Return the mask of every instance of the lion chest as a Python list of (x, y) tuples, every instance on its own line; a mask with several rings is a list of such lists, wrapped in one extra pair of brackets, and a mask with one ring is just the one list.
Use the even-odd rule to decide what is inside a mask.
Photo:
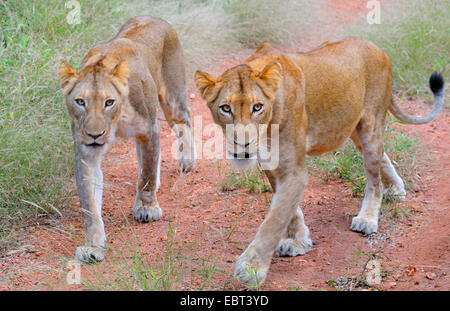
[(120, 115), (117, 122), (117, 126), (116, 135), (120, 137), (124, 137), (126, 138), (140, 136), (144, 135), (145, 137), (151, 130), (151, 126), (149, 121), (138, 113), (138, 112), (129, 105), (123, 107)]

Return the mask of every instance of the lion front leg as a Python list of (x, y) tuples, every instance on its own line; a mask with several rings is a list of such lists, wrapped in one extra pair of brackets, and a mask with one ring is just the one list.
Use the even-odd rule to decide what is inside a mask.
[(305, 166), (297, 168), (291, 168), (289, 173), (284, 174), (278, 178), (275, 192), (269, 212), (253, 240), (242, 255), (238, 259), (236, 263), (234, 274), (237, 279), (246, 285), (252, 288), (257, 288), (262, 284), (267, 274), (274, 251), (287, 228), (295, 212), (307, 183), (307, 171)]
[(158, 126), (155, 119), (152, 129), (153, 127), (152, 133), (145, 137), (138, 137), (136, 140), (136, 147), (139, 167), (138, 170), (138, 177), (135, 202), (134, 204), (133, 213), (135, 220), (139, 222), (148, 222), (158, 220), (162, 218), (162, 211), (158, 203), (156, 193), (158, 190), (160, 182), (160, 163), (161, 159), (160, 150), (160, 138)]
[[(104, 150), (85, 150), (88, 148), (98, 148), (96, 147), (77, 146), (75, 160), (75, 173), (77, 185), (82, 211), (85, 233), (85, 245), (77, 248), (76, 253), (76, 258), (83, 262), (91, 263), (103, 260), (106, 252), (106, 237), (101, 213), (102, 207), (103, 176), (101, 169), (101, 158)], [(89, 154), (88, 151), (95, 151)]]
[[(309, 230), (304, 221), (304, 216), (300, 206), (298, 206), (294, 215), (288, 226), (287, 233), (287, 238), (280, 241), (276, 249), (276, 254), (279, 256), (288, 256), (292, 257), (294, 256), (303, 255), (310, 251), (312, 247), (312, 241), (310, 237)], [(272, 171), (266, 170), (265, 173), (268, 178), (272, 188), (275, 193), (276, 190), (276, 179)]]

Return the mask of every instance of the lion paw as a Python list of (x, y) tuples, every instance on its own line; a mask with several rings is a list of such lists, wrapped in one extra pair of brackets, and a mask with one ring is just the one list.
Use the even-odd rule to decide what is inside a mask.
[(244, 252), (238, 259), (235, 265), (234, 276), (236, 279), (244, 285), (252, 289), (257, 289), (261, 286), (264, 281), (267, 274), (268, 268), (263, 268), (255, 266)]
[(376, 220), (372, 220), (357, 216), (352, 219), (352, 223), (350, 228), (351, 230), (363, 233), (364, 235), (368, 235), (372, 233), (377, 231), (378, 227), (378, 223)]
[(133, 210), (133, 213), (135, 220), (142, 223), (142, 222), (146, 223), (147, 222), (159, 220), (162, 218), (162, 209), (158, 206), (148, 207), (144, 206), (140, 206), (139, 208)]
[(287, 256), (292, 257), (300, 255), (304, 255), (312, 249), (312, 242), (310, 238), (300, 241), (295, 239), (289, 238), (287, 239), (282, 239), (279, 243), (276, 250), (276, 254), (281, 257)]
[(94, 263), (102, 261), (104, 259), (106, 252), (106, 248), (102, 247), (85, 246), (81, 246), (76, 248), (76, 257), (79, 261), (87, 263)]

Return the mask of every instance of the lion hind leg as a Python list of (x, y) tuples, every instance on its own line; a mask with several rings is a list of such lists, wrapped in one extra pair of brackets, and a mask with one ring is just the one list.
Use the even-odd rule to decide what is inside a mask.
[(174, 131), (177, 137), (177, 141), (178, 145), (177, 150), (178, 161), (182, 171), (187, 172), (191, 170), (195, 166), (195, 162), (197, 157), (195, 145), (195, 140), (193, 134), (192, 123), (187, 105), (187, 101), (184, 96), (172, 97), (174, 96), (165, 96), (160, 94), (159, 97), (160, 104), (165, 115), (166, 120)]
[(396, 171), (394, 167), (386, 153), (384, 153), (383, 158), (381, 164), (381, 177), (385, 187), (384, 193), (390, 193), (396, 197), (400, 200), (405, 200), (406, 194), (405, 186), (403, 181)]
[[(387, 154), (383, 151), (383, 157), (381, 163), (380, 171), (381, 175), (381, 179), (385, 187), (383, 193), (385, 194), (390, 193), (396, 197), (400, 200), (404, 200), (406, 196), (406, 192), (404, 183), (402, 179), (398, 174), (390, 159)], [(352, 140), (359, 151), (362, 152), (362, 148), (359, 136), (356, 130), (351, 136)]]
[(193, 168), (197, 157), (192, 127), (192, 122), (188, 105), (186, 79), (182, 52), (180, 48), (173, 52), (164, 56), (162, 77), (164, 81), (159, 94), (159, 101), (167, 121), (176, 134), (178, 141), (178, 161), (182, 171), (187, 172)]
[(383, 158), (383, 136), (384, 122), (378, 122), (374, 119), (368, 120), (361, 120), (357, 127), (356, 132), (352, 134), (352, 138), (361, 149), (363, 155), (365, 172), (367, 179), (364, 196), (361, 209), (356, 217), (352, 218), (351, 230), (359, 232), (368, 235), (378, 230), (378, 224), (379, 212), (381, 205), (383, 190), (383, 185), (381, 179), (381, 165)]

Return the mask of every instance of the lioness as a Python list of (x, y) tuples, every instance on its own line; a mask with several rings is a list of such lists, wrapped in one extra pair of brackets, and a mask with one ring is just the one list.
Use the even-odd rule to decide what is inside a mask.
[(72, 120), (72, 129), (75, 146), (75, 162), (74, 167), (78, 191), (82, 209), (86, 238), (85, 245), (77, 248), (76, 256), (80, 261), (89, 262), (103, 260), (106, 250), (106, 238), (101, 214), (103, 178), (101, 168), (102, 157), (116, 136), (135, 137), (139, 168), (133, 214), (137, 222), (148, 222), (162, 218), (162, 211), (158, 203), (156, 193), (159, 187), (160, 163), (160, 137), (157, 116), (158, 103), (160, 104), (168, 122), (178, 136), (179, 150), (179, 163), (183, 171), (189, 171), (195, 164), (195, 149), (192, 138), (190, 114), (188, 109), (183, 52), (175, 30), (165, 21), (148, 17), (134, 17), (124, 24), (115, 38), (106, 43), (97, 45), (85, 56), (78, 72), (65, 62), (60, 63), (59, 74), (69, 114)]
[[(287, 54), (274, 49), (268, 44), (264, 44), (242, 64), (226, 71), (218, 79), (198, 70), (195, 74), (196, 85), (211, 111), (214, 120), (225, 131), (228, 125), (242, 125), (241, 129), (249, 125), (279, 125), (279, 164), (276, 168), (265, 171), (274, 192), (269, 212), (253, 240), (236, 262), (235, 275), (240, 281), (252, 287), (262, 284), (267, 273), (274, 250), (280, 256), (294, 256), (306, 254), (313, 246), (299, 203), (307, 183), (307, 171), (305, 160), (307, 155), (313, 156), (334, 150), (350, 137), (363, 155), (367, 181), (362, 207), (358, 215), (353, 218), (350, 229), (367, 234), (377, 231), (379, 213), (383, 191), (383, 184), (402, 199), (406, 194), (403, 181), (396, 172), (388, 156), (384, 153), (383, 140), (386, 114), (388, 110), (402, 121), (418, 124), (428, 122), (437, 116), (444, 102), (443, 77), (435, 72), (430, 79), (430, 86), (435, 98), (435, 105), (431, 113), (424, 117), (412, 117), (404, 114), (392, 99), (392, 76), (390, 59), (382, 50), (370, 42), (355, 37), (336, 42), (328, 42), (311, 52)], [(253, 166), (259, 161), (261, 148), (258, 137), (263, 134), (258, 130), (252, 133), (246, 131), (244, 136), (237, 133), (226, 133), (226, 147), (232, 163), (242, 168)], [(269, 130), (267, 136), (273, 139)], [(287, 238), (282, 238), (287, 231)]]

